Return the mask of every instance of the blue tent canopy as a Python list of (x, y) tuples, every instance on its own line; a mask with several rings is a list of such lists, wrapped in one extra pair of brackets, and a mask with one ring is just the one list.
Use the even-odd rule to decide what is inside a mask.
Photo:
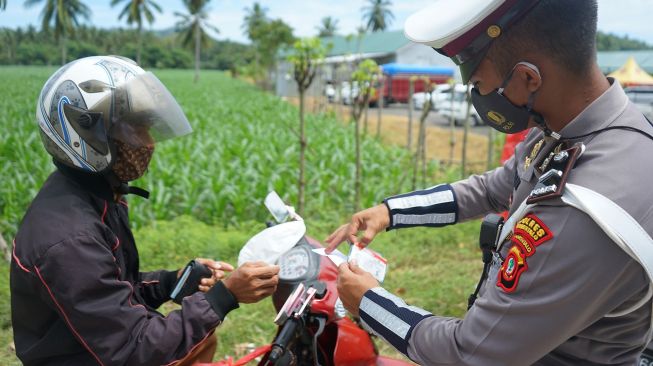
[(454, 67), (436, 66), (428, 66), (392, 63), (388, 63), (390, 64), (381, 65), (382, 70), (384, 74), (391, 76), (398, 74), (426, 75), (433, 75), (446, 76), (453, 77), (454, 73)]

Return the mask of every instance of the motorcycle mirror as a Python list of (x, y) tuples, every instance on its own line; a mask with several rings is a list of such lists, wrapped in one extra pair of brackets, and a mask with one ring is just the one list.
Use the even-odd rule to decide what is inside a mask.
[(291, 212), (288, 206), (287, 207), (280, 197), (275, 191), (271, 191), (266, 197), (264, 201), (265, 206), (275, 219), (279, 223), (285, 222), (291, 215)]

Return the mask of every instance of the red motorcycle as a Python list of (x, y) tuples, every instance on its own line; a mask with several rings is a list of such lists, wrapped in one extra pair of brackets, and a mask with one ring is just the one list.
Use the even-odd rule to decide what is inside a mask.
[(338, 268), (328, 257), (317, 254), (312, 250), (324, 247), (314, 239), (303, 236), (292, 248), (281, 255), (277, 261), (280, 267), (278, 288), (271, 298), (278, 313), (275, 322), (278, 326), (278, 332), (272, 344), (260, 347), (241, 359), (221, 361), (210, 365), (217, 366), (227, 366), (244, 365), (260, 357), (259, 366), (280, 365), (363, 366), (374, 365), (397, 366), (407, 366), (411, 363), (380, 356), (372, 340), (370, 334), (349, 318), (338, 296), (337, 285)]

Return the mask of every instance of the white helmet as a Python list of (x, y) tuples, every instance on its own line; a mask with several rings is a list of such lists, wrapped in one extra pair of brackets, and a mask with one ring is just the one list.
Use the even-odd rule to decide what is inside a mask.
[(116, 151), (115, 142), (123, 142), (135, 147), (149, 145), (157, 141), (187, 134), (192, 130), (182, 110), (165, 86), (151, 72), (146, 72), (131, 60), (117, 56), (96, 56), (79, 59), (64, 65), (52, 75), (44, 85), (37, 102), (36, 115), (45, 148), (55, 160), (71, 167), (98, 173), (106, 172), (115, 162)]

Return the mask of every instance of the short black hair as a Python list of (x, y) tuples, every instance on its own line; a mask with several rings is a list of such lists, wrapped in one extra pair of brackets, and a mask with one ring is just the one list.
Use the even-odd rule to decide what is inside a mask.
[(597, 0), (540, 0), (527, 14), (492, 43), (487, 56), (495, 65), (498, 72), (503, 75), (507, 75), (517, 62), (524, 61), (530, 61), (526, 58), (534, 54), (544, 55), (573, 74), (585, 77), (596, 59), (596, 40), (598, 7)]

